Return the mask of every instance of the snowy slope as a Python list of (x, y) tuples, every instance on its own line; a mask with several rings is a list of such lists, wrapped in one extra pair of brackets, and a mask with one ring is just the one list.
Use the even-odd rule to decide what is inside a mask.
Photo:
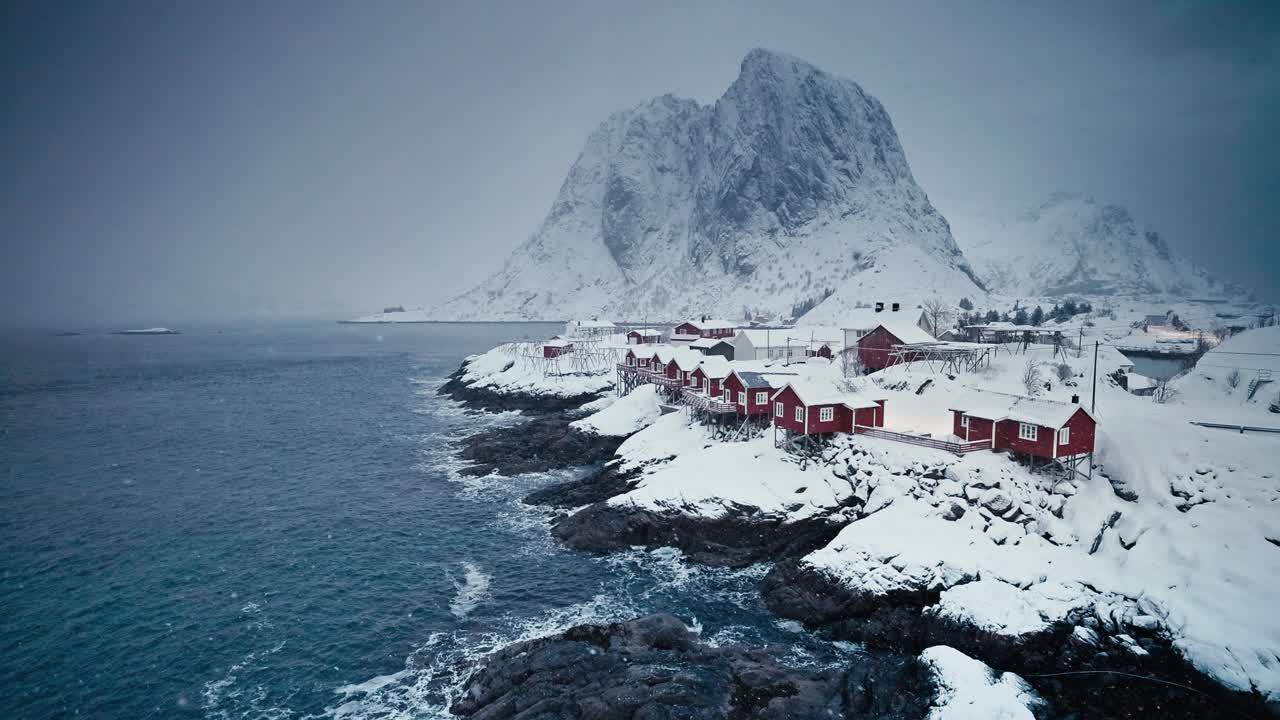
[(1140, 227), (1125, 207), (1100, 204), (1090, 197), (1060, 192), (1015, 218), (1002, 218), (989, 213), (956, 211), (949, 213), (958, 242), (978, 274), (992, 291), (1013, 297), (1057, 296), (1069, 293), (1092, 295), (1149, 294), (1202, 297), (1239, 293), (1239, 288), (1225, 288), (1170, 248), (1165, 240), (1153, 229)]
[[(930, 613), (1013, 638), (1039, 633), (1056, 623), (1098, 619), (1080, 632), (1092, 642), (1136, 655), (1145, 652), (1132, 638), (1153, 635), (1164, 639), (1197, 668), (1231, 689), (1255, 690), (1273, 703), (1280, 702), (1280, 626), (1274, 620), (1274, 599), (1280, 591), (1280, 526), (1275, 437), (1208, 430), (1188, 424), (1186, 408), (1128, 394), (1107, 378), (1124, 358), (1106, 353), (1099, 358), (1096, 414), (1100, 422), (1094, 476), (1068, 479), (1031, 471), (1001, 454), (981, 452), (959, 457), (937, 450), (862, 436), (837, 438), (823, 453), (823, 461), (805, 465), (775, 446), (769, 434), (744, 442), (722, 442), (680, 413), (666, 415), (628, 439), (618, 450), (623, 468), (640, 468), (637, 487), (608, 501), (612, 505), (719, 518), (736, 507), (752, 506), (761, 516), (795, 521), (823, 517), (849, 522), (832, 542), (803, 561), (853, 591), (886, 596), (896, 591), (942, 591)], [(954, 402), (972, 388), (1019, 392), (1026, 362), (1038, 362), (1052, 386), (1042, 397), (1067, 402), (1077, 393), (1092, 405), (1092, 357), (1068, 358), (1069, 380), (1056, 380), (1057, 360), (1048, 346), (1020, 354), (1000, 352), (983, 371), (952, 376), (931, 372), (924, 363), (896, 367), (850, 382), (850, 391), (885, 398), (887, 428), (948, 435)], [(1239, 352), (1274, 352), (1274, 334), (1254, 330), (1240, 336)], [(1215, 389), (1198, 398), (1199, 411), (1215, 414), (1239, 401)], [(787, 371), (836, 381), (837, 366), (815, 362), (789, 366)], [(1207, 383), (1190, 375), (1184, 382)]]
[(541, 228), (514, 252), (499, 271), (475, 289), (428, 312), (438, 319), (550, 319), (599, 314), (623, 318), (688, 316), (706, 314), (742, 317), (744, 307), (771, 314), (788, 311), (792, 304), (835, 289), (831, 308), (898, 296), (903, 281), (950, 298), (982, 296), (945, 221), (915, 181), (886, 109), (854, 82), (828, 74), (798, 59), (755, 49), (743, 60), (739, 77), (711, 107), (666, 95), (609, 117), (588, 139)]

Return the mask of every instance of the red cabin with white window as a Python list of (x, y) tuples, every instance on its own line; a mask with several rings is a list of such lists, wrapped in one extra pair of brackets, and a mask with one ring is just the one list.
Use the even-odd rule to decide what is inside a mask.
[(554, 338), (544, 343), (543, 348), (543, 356), (547, 359), (555, 358), (565, 354), (573, 352), (573, 343), (562, 338)]
[(734, 394), (725, 395), (725, 381), (732, 373), (729, 363), (722, 358), (713, 356), (707, 358), (695, 368), (691, 375), (691, 386), (709, 397), (729, 402), (736, 402)]
[(989, 440), (993, 450), (1006, 450), (1044, 459), (1059, 459), (1093, 453), (1097, 420), (1076, 402), (1066, 403), (997, 392), (974, 391), (957, 402), (957, 407), (953, 408), (953, 433), (966, 441)]
[(738, 414), (768, 418), (772, 416), (772, 397), (778, 388), (774, 383), (786, 380), (786, 377), (773, 374), (765, 374), (760, 372), (735, 369), (724, 379), (723, 386), (730, 394), (731, 401), (738, 405)]
[(774, 425), (793, 433), (807, 435), (823, 435), (837, 432), (854, 433), (860, 427), (882, 427), (884, 423), (885, 400), (873, 400), (850, 394), (831, 392), (828, 388), (818, 387), (799, 381), (794, 381), (786, 384), (772, 396)]

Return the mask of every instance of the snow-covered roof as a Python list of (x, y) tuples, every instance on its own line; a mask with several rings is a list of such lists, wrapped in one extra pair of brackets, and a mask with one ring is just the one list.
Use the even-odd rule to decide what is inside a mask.
[(787, 382), (774, 393), (775, 398), (788, 387), (792, 389), (803, 404), (807, 406), (822, 405), (844, 405), (852, 409), (875, 407), (879, 406), (876, 402), (864, 396), (846, 391), (831, 383), (818, 378), (797, 378)]
[(706, 320), (690, 320), (680, 324), (682, 325), (687, 324), (702, 330), (727, 328), (732, 329), (736, 324), (728, 320), (707, 318)]
[(798, 330), (794, 328), (774, 328), (772, 329), (739, 329), (734, 337), (743, 336), (756, 348), (761, 349), (771, 347), (781, 347), (790, 345), (805, 345), (808, 341), (808, 335), (806, 334), (803, 341), (799, 340)]
[(950, 410), (962, 412), (967, 415), (996, 421), (1007, 420), (1014, 420), (1056, 429), (1062, 427), (1078, 411), (1082, 410), (1092, 418), (1091, 414), (1079, 404), (1054, 401), (1007, 393), (981, 390), (972, 390), (954, 402)]
[(898, 339), (902, 344), (929, 343), (937, 341), (915, 323), (905, 318), (896, 318), (890, 317), (877, 324), (877, 327), (883, 327)]
[(699, 366), (704, 375), (712, 379), (727, 378), (733, 370), (731, 363), (725, 357), (713, 355), (703, 357)]
[(545, 347), (569, 347), (574, 344), (569, 340), (557, 337), (546, 341), (544, 344)]
[(673, 347), (667, 346), (661, 346), (655, 356), (664, 364), (675, 362), (681, 370), (692, 370), (706, 357), (686, 346)]
[(701, 335), (680, 333), (672, 333), (670, 337), (670, 341), (683, 341), (690, 342), (701, 339)]
[(924, 311), (914, 307), (908, 307), (907, 303), (902, 303), (902, 309), (896, 312), (891, 310), (892, 304), (887, 302), (884, 309), (878, 312), (873, 308), (854, 308), (841, 315), (842, 327), (853, 330), (868, 331), (888, 320), (893, 321), (901, 319), (917, 325)]
[(670, 347), (666, 346), (651, 344), (643, 345), (629, 346), (629, 351), (633, 353), (636, 358), (652, 358), (661, 350)]
[(640, 328), (638, 329), (634, 329), (628, 332), (628, 334), (637, 334), (643, 337), (659, 337), (663, 333), (659, 330), (651, 328)]
[(690, 343), (687, 347), (699, 349), (708, 349), (722, 343), (726, 343), (730, 342), (730, 338), (701, 338)]

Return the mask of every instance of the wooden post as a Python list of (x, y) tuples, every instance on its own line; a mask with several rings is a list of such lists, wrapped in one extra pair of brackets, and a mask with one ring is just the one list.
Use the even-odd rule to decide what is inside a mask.
[(1092, 413), (1096, 411), (1096, 399), (1097, 365), (1099, 342), (1095, 340), (1095, 350), (1092, 376), (1093, 380), (1092, 385), (1091, 412)]

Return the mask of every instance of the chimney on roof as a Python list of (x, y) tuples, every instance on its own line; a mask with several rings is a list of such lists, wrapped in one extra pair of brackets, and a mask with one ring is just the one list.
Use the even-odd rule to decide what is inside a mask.
[(1077, 394), (1073, 394), (1071, 398), (1071, 402), (1074, 404), (1079, 404), (1079, 395)]
[(875, 302), (875, 312), (878, 313), (884, 311), (884, 302)]
[(702, 315), (701, 318), (701, 322), (705, 323), (707, 319), (707, 317), (706, 315)]
[(900, 309), (900, 303), (896, 302), (893, 302), (891, 308), (892, 312), (898, 312)]

